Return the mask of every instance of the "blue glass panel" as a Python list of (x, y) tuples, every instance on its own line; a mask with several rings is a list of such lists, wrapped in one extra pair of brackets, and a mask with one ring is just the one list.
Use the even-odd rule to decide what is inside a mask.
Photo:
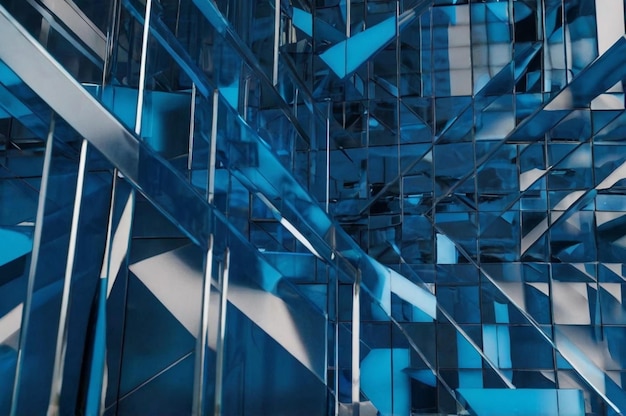
[[(463, 0), (236, 2), (223, 0), (26, 2), (0, 0), (0, 293), (0, 378), (0, 413), (96, 413), (102, 404), (107, 415), (159, 413), (282, 414), (409, 414), (575, 414), (617, 415), (626, 412), (623, 346), (624, 312), (625, 200), (624, 1), (534, 0), (472, 2)], [(81, 139), (90, 146), (80, 217), (73, 210)], [(55, 143), (50, 174), (42, 169), (47, 136)], [(226, 268), (226, 248), (233, 261)]]

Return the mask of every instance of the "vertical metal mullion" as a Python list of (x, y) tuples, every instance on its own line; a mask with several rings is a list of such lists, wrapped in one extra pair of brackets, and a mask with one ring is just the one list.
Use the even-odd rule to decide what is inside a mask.
[(30, 324), (30, 311), (32, 307), (34, 286), (37, 272), (38, 262), (41, 246), (41, 242), (46, 203), (48, 185), (51, 167), (55, 126), (55, 114), (52, 112), (48, 134), (46, 140), (46, 145), (42, 172), (41, 185), (39, 195), (33, 239), (33, 243), (32, 252), (28, 275), (27, 288), (22, 314), (19, 344), (17, 355), (16, 370), (13, 388), (10, 415), (17, 416), (18, 412), (18, 404), (25, 347)]
[(244, 90), (243, 107), (242, 116), (245, 122), (248, 118), (249, 99), (250, 79), (250, 75), (247, 75), (244, 82)]
[[(121, 352), (117, 362), (119, 370), (117, 380), (110, 382), (115, 383), (116, 389), (116, 401), (121, 400), (119, 387), (121, 382), (123, 369), (122, 365), (125, 353), (124, 349), (125, 335), (127, 331), (127, 327), (126, 310), (128, 302), (129, 282), (129, 270), (130, 252), (132, 244), (132, 233), (133, 221), (136, 199), (136, 193), (135, 189), (131, 187), (129, 191), (129, 195), (126, 199), (125, 207), (121, 215), (116, 234), (120, 232), (120, 227), (123, 223), (124, 231), (127, 235), (124, 258), (119, 270), (113, 276), (109, 269), (109, 278), (117, 279), (123, 276), (124, 280), (124, 301), (122, 302), (124, 306), (123, 317), (121, 318), (122, 326), (121, 334), (119, 340), (119, 349)], [(109, 283), (107, 289), (107, 297), (109, 296), (113, 286)], [(124, 176), (117, 171), (117, 175), (121, 180)], [(103, 396), (107, 386), (103, 382)], [(125, 213), (127, 206), (130, 212)], [(115, 247), (115, 238), (112, 243)], [(125, 214), (128, 216), (125, 219)]]
[[(115, 211), (115, 206), (119, 198), (120, 190), (119, 186), (122, 176), (115, 167), (112, 174), (113, 179), (111, 187), (111, 194), (104, 256), (99, 281), (99, 287), (95, 333), (92, 348), (92, 360), (90, 368), (90, 375), (88, 381), (87, 397), (85, 401), (85, 415), (99, 415), (104, 413), (104, 402), (107, 386), (105, 382), (106, 360), (106, 332), (107, 328), (106, 313), (106, 308), (111, 267), (111, 260), (114, 241), (113, 231)], [(104, 90), (108, 83), (109, 74), (116, 59), (116, 42), (119, 36), (121, 12), (121, 1), (113, 0), (110, 5), (109, 14), (109, 24), (106, 41), (106, 49), (103, 66), (99, 99), (103, 100)], [(134, 203), (135, 192), (133, 188), (129, 196)], [(130, 233), (127, 245), (130, 245)], [(140, 109), (139, 114), (144, 110)]]
[(278, 66), (280, 38), (280, 19), (281, 15), (280, 11), (281, 5), (281, 0), (275, 0), (274, 3), (275, 12), (274, 15), (274, 37), (273, 54), (274, 52), (272, 79), (274, 87), (278, 84)]
[[(396, 63), (396, 83), (397, 87), (396, 108), (396, 119), (397, 143), (396, 148), (398, 180), (400, 211), (400, 228), (404, 220), (404, 184), (402, 164), (402, 120), (401, 116), (402, 112), (402, 103), (401, 98), (402, 94), (401, 87), (402, 76), (401, 72), (402, 44), (400, 28), (400, 0), (396, 1), (396, 25), (395, 29), (396, 33), (395, 41), (396, 51), (395, 55)], [(355, 289), (355, 297), (354, 301), (360, 303), (360, 285), (361, 277), (359, 268), (357, 278), (359, 287)], [(395, 410), (393, 397), (394, 387), (394, 379), (392, 375), (391, 380), (392, 412)], [(391, 372), (393, 375), (393, 349), (391, 352), (391, 363), (390, 361)], [(358, 325), (360, 334), (360, 313)], [(390, 338), (390, 345), (393, 345), (393, 340)], [(359, 388), (360, 386), (360, 372), (359, 374)], [(394, 331), (390, 331), (391, 337)], [(360, 358), (360, 349), (359, 351), (359, 360)]]
[(352, 323), (352, 393), (352, 403), (356, 404), (360, 402), (360, 294), (361, 274), (361, 270), (357, 269), (355, 280), (353, 287), (353, 292)]
[[(204, 415), (205, 399), (206, 354), (208, 346), (208, 327), (210, 307), (211, 280), (213, 265), (213, 250), (214, 242), (213, 229), (209, 235), (208, 246), (206, 253), (201, 305), (201, 321), (196, 346), (196, 355), (194, 373), (194, 380), (192, 410), (193, 415)], [(212, 125), (210, 149), (208, 168), (207, 201), (212, 205), (214, 201), (216, 153), (216, 148), (218, 120), (219, 91), (214, 89), (213, 98), (213, 104)]]
[(70, 233), (70, 238), (65, 272), (61, 306), (55, 351), (51, 390), (48, 411), (48, 415), (56, 415), (60, 413), (59, 404), (63, 381), (64, 365), (67, 346), (67, 337), (69, 318), (69, 311), (71, 291), (71, 285), (77, 244), (79, 223), (86, 168), (88, 153), (88, 142), (83, 138), (82, 140), (78, 173)]
[(325, 195), (325, 210), (328, 215), (329, 212), (329, 206), (330, 184), (330, 125), (331, 109), (332, 101), (329, 99), (327, 99), (326, 131), (325, 133), (326, 137), (326, 172)]
[(209, 204), (213, 204), (215, 192), (215, 179), (216, 157), (216, 148), (218, 124), (219, 92), (216, 88), (213, 93), (212, 112), (212, 117), (211, 138), (209, 159), (208, 172), (207, 200)]
[(203, 282), (200, 329), (196, 344), (196, 353), (194, 373), (194, 387), (192, 409), (192, 415), (200, 416), (204, 414), (205, 396), (205, 384), (204, 380), (206, 372), (206, 353), (208, 346), (208, 328), (211, 285), (211, 278), (213, 266), (213, 248), (214, 242), (213, 234), (209, 234), (209, 238), (205, 261), (205, 269)]
[(227, 246), (224, 257), (224, 264), (220, 279), (220, 306), (216, 349), (217, 354), (216, 363), (215, 398), (215, 403), (214, 412), (215, 416), (221, 415), (223, 383), (223, 368), (224, 356), (226, 323), (227, 303), (229, 278), (230, 260), (230, 251)]
[(50, 28), (50, 24), (43, 16), (41, 20), (41, 25), (38, 39), (42, 46), (47, 47), (51, 26)]
[(142, 45), (140, 65), (140, 75), (138, 89), (138, 95), (136, 113), (136, 120), (134, 132), (140, 136), (142, 123), (143, 106), (145, 85), (146, 69), (147, 53), (149, 34), (149, 28), (151, 16), (152, 0), (146, 0), (146, 10), (144, 18), (144, 22), (142, 40)]
[(329, 264), (326, 265), (328, 276), (334, 276), (333, 286), (334, 288), (334, 297), (333, 301), (334, 315), (335, 320), (333, 329), (334, 333), (333, 348), (334, 348), (333, 355), (333, 367), (334, 365), (333, 379), (335, 395), (334, 399), (335, 405), (335, 416), (338, 416), (340, 411), (339, 400), (340, 395), (339, 386), (339, 287), (340, 289), (339, 280), (339, 275), (337, 269), (333, 270)]
[(120, 11), (119, 6), (119, 0), (113, 0), (110, 5), (109, 16), (110, 24), (107, 31), (106, 48), (104, 59), (101, 82), (100, 95), (100, 100), (104, 91), (103, 91), (107, 83), (107, 78), (114, 59), (115, 40), (117, 37), (118, 32)]
[[(103, 406), (101, 400), (104, 394), (105, 387), (103, 382), (105, 369), (106, 337), (106, 324), (106, 305), (108, 284), (110, 272), (112, 248), (113, 242), (113, 227), (115, 211), (115, 207), (118, 197), (120, 179), (115, 168), (113, 175), (113, 181), (112, 186), (104, 256), (100, 277), (95, 334), (93, 344), (93, 350), (86, 404), (85, 407), (85, 414), (90, 415), (102, 414)], [(98, 357), (102, 357), (101, 363)]]
[[(345, 33), (347, 38), (351, 38), (351, 0), (346, 0), (346, 28)], [(347, 46), (346, 48), (346, 60), (347, 58)], [(346, 68), (347, 66), (347, 59), (346, 61)]]
[(396, 76), (397, 93), (396, 102), (396, 118), (397, 140), (397, 149), (396, 153), (397, 159), (397, 176), (399, 179), (398, 183), (399, 189), (400, 213), (400, 220), (404, 221), (404, 184), (401, 157), (402, 153), (401, 148), (402, 140), (401, 115), (402, 111), (401, 90), (401, 53), (402, 44), (400, 34), (400, 3), (399, 0), (396, 4)]
[(195, 83), (192, 83), (191, 106), (190, 111), (189, 134), (188, 155), (187, 166), (189, 177), (190, 182), (191, 180), (191, 174), (193, 161), (194, 141), (195, 120), (196, 100), (197, 89)]

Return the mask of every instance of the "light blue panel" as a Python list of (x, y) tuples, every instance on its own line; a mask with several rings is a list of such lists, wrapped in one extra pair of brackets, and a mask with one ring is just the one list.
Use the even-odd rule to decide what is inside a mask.
[(585, 413), (585, 405), (584, 398), (580, 390), (568, 389), (559, 389), (557, 391), (559, 411), (559, 416), (576, 416), (581, 415)]
[(128, 129), (133, 129), (135, 123), (137, 99), (138, 95), (138, 91), (130, 88), (109, 86), (103, 89), (101, 101)]
[(239, 96), (239, 81), (237, 80), (230, 85), (220, 87), (219, 90), (222, 96), (225, 98), (226, 102), (236, 109), (238, 104)]
[(338, 77), (343, 78), (346, 76), (346, 40), (335, 45), (320, 55), (320, 57)]
[(497, 331), (498, 349), (498, 362), (500, 368), (512, 368), (511, 347), (511, 339), (510, 334), (509, 327), (504, 325), (500, 325), (496, 327)]
[(511, 416), (584, 416), (585, 412), (583, 396), (581, 390), (566, 389), (562, 390), (544, 389), (469, 389), (459, 388), (458, 392), (467, 403), (473, 414), (477, 416), (500, 416), (504, 415)]
[[(507, 325), (498, 325), (494, 328), (496, 329), (497, 351), (497, 362), (500, 368), (504, 368), (507, 369), (512, 368), (511, 347), (511, 340), (509, 328)], [(504, 324), (509, 324), (509, 317), (508, 304), (496, 302), (494, 302), (495, 319), (497, 323)]]
[(396, 16), (390, 17), (375, 25), (343, 41), (336, 44), (321, 54), (320, 57), (331, 69), (338, 77), (343, 78), (352, 73), (360, 66), (369, 59), (397, 36), (398, 29), (401, 30), (410, 25), (417, 17), (417, 11), (413, 9), (403, 13), (397, 20)]
[(292, 17), (293, 21), (293, 24), (309, 36), (313, 36), (313, 19), (311, 14), (299, 8), (293, 7)]
[(482, 368), (482, 359), (474, 347), (470, 344), (468, 340), (457, 331), (457, 340), (458, 362), (459, 368), (470, 369), (478, 369)]
[(408, 349), (372, 349), (361, 362), (361, 389), (379, 411), (381, 415), (405, 415), (410, 413), (410, 378), (404, 370), (409, 367), (410, 358)]
[(483, 350), (486, 356), (493, 362), (497, 363), (498, 355), (498, 348), (497, 325), (483, 325)]
[(455, 247), (453, 242), (445, 235), (441, 234), (437, 234), (437, 264), (456, 264), (458, 261), (458, 255)]
[(0, 266), (8, 263), (30, 252), (32, 248), (32, 239), (28, 236), (22, 233), (4, 228), (0, 228)]
[(478, 388), (483, 387), (483, 375), (481, 370), (468, 370), (460, 369), (458, 372), (458, 380), (459, 386), (462, 386), (466, 388)]
[(336, 44), (320, 55), (320, 57), (333, 71), (338, 77), (343, 78), (355, 70), (367, 60), (373, 56), (376, 52), (394, 38), (396, 33), (396, 18), (392, 17), (374, 26), (365, 30), (346, 40)]

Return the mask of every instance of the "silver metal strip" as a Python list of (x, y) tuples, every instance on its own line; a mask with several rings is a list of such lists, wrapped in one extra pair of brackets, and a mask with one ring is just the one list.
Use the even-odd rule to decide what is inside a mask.
[[(339, 396), (340, 398), (339, 383), (339, 324), (339, 276), (336, 268), (332, 270), (328, 270), (327, 273), (331, 273), (330, 276), (334, 276), (334, 316), (335, 320), (334, 325), (334, 352), (333, 356), (334, 374), (334, 386), (335, 416), (339, 416), (340, 405)], [(326, 265), (327, 269), (329, 269), (331, 265)]]
[(144, 23), (142, 39), (142, 47), (140, 65), (140, 73), (138, 89), (138, 94), (136, 114), (136, 121), (134, 130), (137, 135), (141, 134), (144, 95), (146, 70), (147, 52), (148, 45), (150, 20), (151, 16), (152, 0), (146, 0), (146, 10), (144, 19)]
[(65, 358), (67, 347), (67, 337), (69, 318), (69, 309), (71, 290), (71, 285), (75, 259), (78, 235), (78, 231), (84, 182), (88, 152), (88, 142), (84, 139), (82, 139), (80, 157), (76, 189), (70, 233), (70, 238), (64, 280), (63, 290), (58, 329), (52, 378), (52, 383), (51, 392), (48, 410), (47, 414), (51, 416), (60, 414), (59, 404), (63, 381), (63, 377)]
[(243, 109), (242, 114), (243, 120), (247, 122), (248, 117), (249, 98), (250, 78), (251, 77), (247, 76), (246, 76), (244, 83), (244, 90)]
[(332, 101), (328, 98), (327, 103), (326, 128), (326, 173), (325, 206), (325, 210), (328, 215), (329, 212), (329, 206), (330, 184), (330, 121)]
[[(113, 229), (115, 218), (115, 206), (120, 194), (119, 182), (121, 178), (117, 167), (113, 171), (113, 180), (111, 190), (111, 195), (104, 256), (100, 276), (100, 282), (96, 326), (96, 334), (94, 338), (92, 358), (85, 411), (85, 415), (100, 415), (104, 414), (104, 409), (107, 386), (105, 382), (106, 362), (106, 302), (108, 295), (109, 281), (114, 240)], [(107, 77), (113, 56), (113, 50), (118, 29), (121, 10), (119, 0), (114, 0), (110, 6), (110, 24), (108, 28), (106, 39), (106, 50), (104, 61), (100, 93), (101, 95), (108, 81)], [(103, 358), (102, 363), (96, 358), (99, 354)], [(134, 199), (134, 188), (129, 197)]]
[(203, 281), (202, 304), (201, 319), (198, 337), (196, 344), (196, 355), (194, 373), (193, 401), (192, 406), (192, 415), (200, 416), (204, 414), (205, 398), (206, 355), (208, 346), (208, 328), (210, 305), (210, 298), (213, 261), (213, 234), (209, 235), (208, 248), (206, 253), (205, 268)]
[[(402, 153), (401, 149), (402, 143), (401, 116), (402, 113), (401, 108), (401, 94), (399, 89), (396, 99), (396, 124), (398, 127), (396, 135), (397, 135), (397, 144), (396, 148), (397, 162), (397, 167), (398, 177), (402, 174)], [(400, 27), (401, 14), (400, 13), (400, 1), (396, 5), (396, 34), (395, 38), (396, 58), (396, 65), (397, 69), (396, 78), (396, 85), (401, 85), (401, 50)], [(399, 186), (399, 194), (403, 199), (404, 195), (404, 180), (400, 179), (398, 184)], [(400, 216), (404, 221), (404, 204), (400, 204)]]
[(352, 392), (351, 392), (353, 404), (360, 402), (360, 297), (361, 271), (359, 269), (355, 278), (355, 282), (353, 284), (353, 291), (352, 326)]
[(109, 71), (112, 65), (114, 55), (113, 53), (118, 33), (120, 14), (121, 12), (119, 0), (113, 0), (110, 5), (109, 14), (110, 20), (106, 37), (106, 45), (100, 90), (100, 99), (105, 87), (107, 86), (108, 82)]
[(272, 81), (275, 87), (278, 83), (278, 66), (279, 56), (280, 34), (280, 21), (281, 15), (280, 11), (281, 5), (281, 0), (275, 0), (274, 5), (275, 10), (274, 17), (274, 27), (273, 64)]
[(220, 297), (220, 305), (217, 340), (216, 351), (217, 352), (216, 365), (215, 396), (214, 416), (219, 416), (221, 413), (222, 401), (224, 360), (225, 350), (224, 352), (225, 344), (226, 318), (228, 299), (229, 270), (230, 264), (230, 251), (227, 246), (224, 256), (223, 268), (220, 285), (221, 290)]
[[(208, 246), (206, 254), (204, 278), (203, 279), (202, 306), (200, 327), (196, 345), (196, 357), (194, 375), (194, 387), (192, 409), (192, 414), (200, 416), (204, 413), (205, 401), (206, 354), (208, 346), (208, 329), (210, 306), (211, 281), (212, 277), (214, 237), (212, 232), (209, 236)], [(212, 124), (210, 150), (208, 168), (207, 200), (209, 204), (213, 204), (214, 199), (215, 187), (216, 143), (217, 139), (219, 94), (218, 90), (214, 90), (213, 95)]]
[[(350, 39), (351, 33), (351, 0), (346, 0), (346, 37)], [(346, 59), (347, 57), (347, 52), (346, 53)], [(347, 47), (346, 50), (347, 51)]]
[(27, 290), (22, 315), (19, 346), (17, 355), (16, 372), (13, 388), (11, 405), (10, 416), (17, 416), (23, 363), (24, 358), (23, 356), (30, 324), (30, 312), (32, 305), (34, 287), (38, 264), (39, 255), (41, 248), (41, 241), (50, 171), (53, 147), (55, 124), (55, 114), (53, 113), (51, 117), (46, 143), (39, 196), (33, 240), (33, 245), (28, 276)]
[(51, 26), (49, 21), (44, 17), (41, 22), (41, 26), (39, 34), (39, 41), (45, 48), (46, 46), (47, 48), (50, 31)]
[(216, 148), (218, 125), (219, 92), (216, 88), (213, 93), (213, 99), (211, 137), (208, 171), (207, 202), (213, 205), (215, 193), (215, 180), (216, 158)]
[(103, 340), (99, 338), (100, 331), (106, 331), (106, 305), (108, 281), (111, 263), (111, 257), (113, 234), (113, 229), (115, 206), (118, 192), (119, 192), (118, 184), (119, 178), (117, 174), (117, 169), (114, 169), (108, 221), (105, 246), (105, 251), (100, 276), (100, 282), (96, 326), (96, 335), (94, 341), (92, 359), (86, 405), (85, 406), (85, 414), (90, 415), (97, 415), (102, 413), (103, 409), (101, 399), (104, 394), (104, 385), (103, 381), (105, 368), (105, 361), (98, 362), (96, 356), (100, 356), (104, 357), (106, 349), (106, 335)]
[(191, 105), (190, 112), (189, 135), (188, 156), (187, 165), (187, 169), (189, 174), (189, 178), (191, 181), (191, 173), (193, 161), (194, 139), (195, 120), (196, 98), (197, 91), (196, 84), (192, 83)]

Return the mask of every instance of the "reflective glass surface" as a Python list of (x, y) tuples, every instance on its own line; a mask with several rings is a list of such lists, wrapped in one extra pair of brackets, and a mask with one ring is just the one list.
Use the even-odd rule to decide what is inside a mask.
[(626, 413), (626, 358), (625, 257), (626, 180), (625, 113), (626, 45), (624, 0), (470, 0), (260, 0), (255, 2), (192, 0), (0, 0), (0, 414), (139, 414), (530, 415), (613, 415)]

